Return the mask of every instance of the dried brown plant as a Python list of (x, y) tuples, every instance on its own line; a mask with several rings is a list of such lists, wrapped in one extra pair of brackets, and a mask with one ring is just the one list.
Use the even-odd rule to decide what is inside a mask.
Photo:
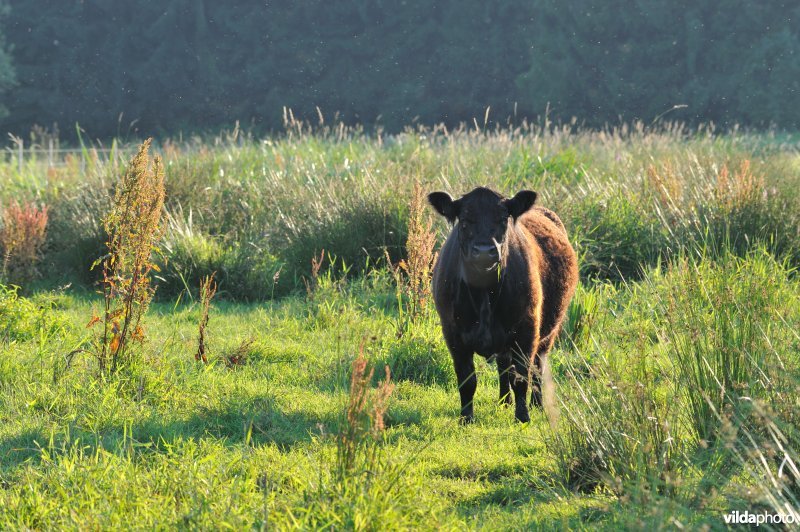
[(311, 259), (311, 274), (310, 279), (303, 277), (303, 282), (304, 282), (308, 298), (312, 300), (319, 283), (319, 274), (325, 258), (325, 250), (323, 249), (318, 256), (314, 255)]
[(103, 322), (98, 341), (98, 355), (101, 371), (114, 372), (130, 359), (129, 343), (133, 340), (143, 340), (144, 334), (141, 323), (142, 317), (146, 312), (155, 290), (150, 278), (151, 271), (158, 269), (153, 260), (156, 244), (163, 233), (162, 214), (165, 194), (163, 164), (157, 155), (151, 162), (149, 151), (152, 139), (148, 139), (140, 147), (117, 186), (111, 210), (102, 222), (107, 235), (107, 254), (96, 261), (95, 265), (102, 264), (102, 292), (104, 299), (104, 310), (102, 318), (92, 319), (89, 323)]
[(396, 267), (392, 267), (387, 252), (387, 260), (398, 287), (397, 294), (400, 301), (399, 310), (401, 318), (398, 335), (402, 335), (406, 328), (424, 312), (431, 298), (431, 276), (437, 256), (434, 251), (436, 240), (436, 233), (432, 230), (433, 220), (428, 211), (426, 197), (422, 185), (417, 181), (413, 186), (407, 228), (406, 259), (400, 261)]
[(370, 385), (374, 372), (374, 368), (368, 368), (368, 363), (363, 353), (364, 347), (362, 343), (361, 351), (352, 364), (350, 387), (343, 425), (337, 437), (337, 463), (340, 474), (345, 475), (353, 471), (357, 464), (360, 451), (364, 451), (363, 456), (368, 462), (376, 460), (374, 444), (378, 442), (385, 428), (384, 419), (388, 406), (388, 401), (394, 389), (389, 368), (385, 366), (385, 380), (379, 382), (376, 388), (372, 389)]
[(217, 291), (217, 285), (214, 279), (215, 272), (201, 279), (199, 293), (200, 297), (201, 313), (199, 324), (198, 350), (195, 356), (195, 360), (207, 363), (206, 344), (206, 330), (209, 319), (210, 304)]
[(256, 340), (253, 336), (243, 340), (242, 340), (237, 347), (226, 354), (223, 359), (227, 367), (232, 368), (246, 364), (250, 355), (253, 353)]

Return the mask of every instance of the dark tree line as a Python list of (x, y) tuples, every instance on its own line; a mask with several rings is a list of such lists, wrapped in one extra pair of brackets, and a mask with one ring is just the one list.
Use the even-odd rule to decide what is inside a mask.
[[(694, 1), (630, 0), (336, 0), (261, 1), (161, 0), (10, 0), (0, 33), (0, 69), (0, 101), (9, 112), (0, 120), (1, 129), (24, 135), (33, 125), (57, 125), (69, 132), (77, 121), (93, 136), (125, 135), (132, 127), (141, 133), (215, 130), (238, 119), (261, 130), (280, 129), (284, 105), (300, 116), (316, 119), (318, 106), (330, 119), (336, 111), (341, 119), (396, 130), (415, 121), (426, 123), (471, 121), (491, 105), (493, 119), (537, 117), (549, 109), (551, 120), (577, 118), (589, 127), (636, 119), (649, 121), (679, 103), (689, 107), (671, 112), (671, 119), (792, 128), (800, 127), (800, 3), (763, 0)], [(15, 75), (4, 58), (10, 54)]]

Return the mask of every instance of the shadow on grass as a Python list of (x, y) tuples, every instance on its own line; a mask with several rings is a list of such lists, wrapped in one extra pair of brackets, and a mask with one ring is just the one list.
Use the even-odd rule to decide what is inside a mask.
[(265, 396), (256, 399), (247, 405), (229, 405), (222, 408), (202, 408), (187, 418), (164, 420), (152, 417), (135, 424), (132, 428), (133, 439), (142, 442), (151, 442), (158, 447), (162, 441), (169, 442), (177, 439), (208, 438), (224, 441), (226, 445), (236, 445), (247, 444), (255, 446), (274, 444), (283, 449), (289, 449), (298, 443), (311, 442), (313, 433), (319, 433), (324, 426), (327, 431), (337, 420), (331, 415), (316, 416), (305, 412), (288, 412), (281, 410), (271, 397)]
[(41, 448), (48, 446), (50, 436), (40, 429), (28, 429), (19, 434), (8, 437), (4, 437), (0, 439), (0, 471), (8, 470), (27, 461), (36, 461), (40, 459), (41, 455)]
[[(459, 502), (457, 506), (457, 512), (467, 519), (480, 519), (485, 512), (495, 516), (501, 514), (516, 515), (525, 508), (536, 508), (533, 519), (524, 526), (530, 529), (576, 529), (595, 526), (609, 515), (609, 507), (602, 508), (593, 503), (593, 497), (583, 498), (559, 486), (556, 478), (551, 473), (546, 473), (534, 479), (530, 477), (530, 472), (526, 474), (506, 476), (498, 471), (490, 471), (488, 475), (480, 478), (484, 482), (491, 482), (488, 488), (479, 494)], [(571, 499), (574, 504), (569, 504), (570, 512), (556, 511), (550, 506), (554, 504), (558, 506)]]
[(99, 447), (114, 453), (124, 453), (130, 443), (139, 452), (161, 452), (178, 441), (210, 439), (229, 447), (248, 445), (255, 447), (272, 444), (283, 450), (288, 450), (298, 444), (311, 442), (314, 434), (323, 430), (329, 432), (336, 429), (337, 418), (333, 415), (316, 416), (305, 412), (288, 412), (281, 410), (271, 397), (263, 396), (244, 404), (231, 404), (221, 408), (201, 408), (187, 417), (166, 419), (153, 416), (134, 422), (125, 429), (124, 420), (118, 425), (96, 432), (90, 432), (73, 425), (59, 427), (53, 434), (43, 428), (28, 429), (18, 434), (0, 438), (0, 472), (12, 470), (26, 462), (42, 463), (42, 448), (51, 458), (70, 452), (77, 446), (81, 448), (84, 455), (94, 454)]

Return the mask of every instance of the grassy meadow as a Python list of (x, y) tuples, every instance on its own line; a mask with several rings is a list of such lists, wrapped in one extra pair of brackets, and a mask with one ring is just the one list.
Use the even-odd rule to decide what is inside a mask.
[[(0, 528), (262, 529), (726, 529), (723, 516), (733, 510), (800, 515), (800, 141), (790, 136), (635, 126), (601, 132), (524, 125), (488, 131), (478, 128), (409, 130), (397, 136), (369, 135), (358, 129), (290, 124), (283, 135), (260, 140), (236, 130), (212, 138), (162, 142), (157, 148), (165, 167), (164, 231), (155, 256), (156, 298), (143, 319), (144, 339), (134, 344), (131, 361), (112, 374), (98, 370), (96, 332), (86, 324), (103, 309), (93, 262), (105, 253), (103, 221), (131, 151), (86, 149), (53, 165), (34, 159), (0, 162), (0, 211), (17, 202), (47, 207), (47, 235), (35, 266), (16, 265), (6, 253), (0, 290)], [(512, 410), (498, 404), (496, 368), (477, 359), (476, 424), (460, 427), (457, 385), (435, 312), (423, 293), (416, 301), (407, 271), (409, 227), (430, 228), (440, 243), (448, 229), (431, 211), (412, 208), (416, 183), (422, 191), (445, 190), (457, 195), (484, 184), (508, 195), (527, 187), (561, 216), (579, 255), (582, 280), (551, 358), (559, 405), (557, 420), (534, 411), (530, 425), (515, 423)], [(198, 283), (214, 271), (218, 284), (206, 331), (208, 364), (196, 360), (201, 304)]]

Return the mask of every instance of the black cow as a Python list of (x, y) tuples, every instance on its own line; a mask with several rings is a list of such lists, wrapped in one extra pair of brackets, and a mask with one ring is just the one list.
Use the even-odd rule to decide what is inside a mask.
[(509, 200), (487, 188), (478, 187), (456, 201), (446, 192), (432, 192), (428, 197), (430, 204), (454, 226), (442, 248), (433, 272), (433, 295), (447, 346), (453, 359), (461, 400), (461, 422), (468, 423), (473, 420), (473, 398), (477, 384), (472, 354), (496, 358), (499, 376), (501, 401), (511, 404), (510, 388), (514, 392), (516, 420), (529, 422), (527, 399), (529, 380), (533, 381), (531, 404), (542, 406), (541, 376), (547, 355), (555, 340), (578, 281), (577, 259), (561, 220), (550, 210), (533, 205), (538, 194), (524, 189)]

